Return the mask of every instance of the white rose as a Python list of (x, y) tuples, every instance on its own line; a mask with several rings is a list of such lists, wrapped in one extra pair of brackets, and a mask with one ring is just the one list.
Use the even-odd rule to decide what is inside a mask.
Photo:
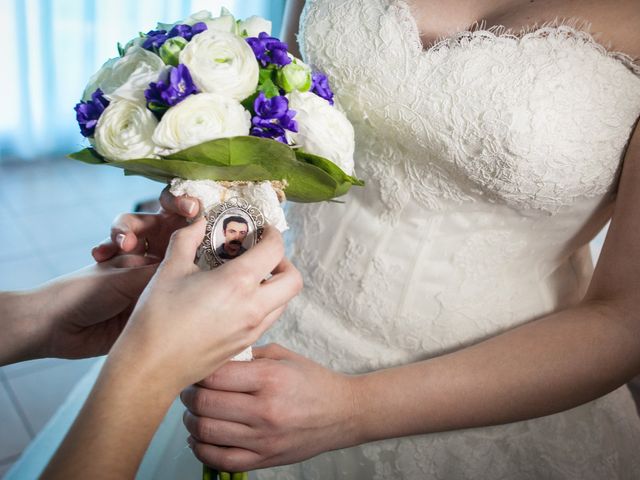
[(123, 57), (119, 57), (108, 60), (97, 73), (91, 77), (83, 95), (83, 99), (87, 100), (96, 89), (100, 88), (110, 101), (121, 100), (127, 100), (145, 103), (144, 90), (148, 88), (149, 82), (156, 82), (168, 67), (159, 56), (138, 46), (132, 46)]
[(153, 136), (153, 141), (160, 147), (167, 150), (162, 153), (171, 153), (214, 139), (234, 136), (249, 135), (251, 120), (251, 115), (239, 102), (221, 95), (210, 93), (202, 93), (187, 97), (186, 99), (169, 109), (162, 118)]
[(222, 6), (220, 16), (214, 18), (210, 12), (206, 10), (202, 10), (191, 15), (183, 20), (171, 24), (165, 23), (158, 23), (156, 28), (159, 30), (163, 30), (170, 31), (175, 26), (181, 24), (186, 24), (192, 26), (197, 23), (203, 22), (207, 25), (208, 29), (224, 31), (233, 33), (237, 33), (237, 25), (235, 19), (229, 10)]
[(258, 37), (259, 33), (264, 32), (271, 36), (272, 22), (258, 16), (252, 16), (243, 21), (239, 22), (238, 27), (238, 33), (243, 36), (248, 37)]
[(192, 26), (197, 23), (202, 22), (206, 23), (208, 21), (213, 19), (211, 12), (206, 10), (202, 10), (197, 12), (182, 20), (172, 23), (168, 23), (158, 22), (155, 30), (164, 30), (168, 32), (176, 25), (184, 24)]
[(231, 12), (222, 6), (220, 16), (216, 18), (210, 18), (204, 21), (207, 26), (209, 30), (214, 30), (228, 32), (235, 34), (237, 33), (237, 24), (235, 19)]
[(353, 127), (344, 114), (336, 108), (332, 106), (324, 99), (310, 92), (301, 92), (295, 91), (288, 95), (289, 101), (289, 108), (297, 112), (294, 118), (298, 125), (298, 132), (287, 132), (289, 139), (309, 153), (324, 157), (330, 160), (343, 170), (348, 175), (353, 175), (354, 163), (353, 159), (355, 143)]
[(94, 141), (95, 148), (101, 155), (110, 160), (127, 160), (143, 158), (147, 158), (155, 154), (156, 146), (151, 140), (158, 123), (157, 119), (144, 105), (126, 100), (113, 101), (101, 115), (96, 126)]
[(217, 93), (240, 101), (248, 97), (255, 92), (258, 83), (259, 67), (253, 51), (244, 39), (232, 33), (212, 30), (208, 30), (193, 37), (192, 41), (180, 52), (180, 62), (186, 65), (190, 72), (195, 85), (203, 92)]
[(138, 36), (136, 37), (127, 42), (122, 48), (125, 54), (133, 47), (142, 47), (143, 44), (146, 38), (147, 37)]
[(212, 19), (213, 17), (210, 11), (206, 10), (201, 10), (191, 15), (182, 21), (177, 22), (171, 25), (170, 28), (166, 28), (167, 31), (171, 29), (174, 25), (181, 24), (193, 25), (200, 22), (206, 22)]
[(104, 63), (98, 71), (91, 76), (86, 86), (82, 96), (82, 101), (87, 101), (91, 99), (91, 95), (100, 87), (104, 92), (103, 86), (108, 88), (109, 81), (114, 65), (121, 57), (116, 57), (108, 60)]

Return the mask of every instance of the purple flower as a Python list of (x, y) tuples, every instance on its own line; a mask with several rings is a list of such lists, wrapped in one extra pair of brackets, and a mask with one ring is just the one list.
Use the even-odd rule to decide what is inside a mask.
[(298, 132), (297, 123), (294, 119), (296, 112), (288, 108), (289, 103), (287, 98), (283, 96), (275, 96), (271, 98), (267, 98), (264, 92), (260, 92), (254, 101), (254, 106), (255, 116), (252, 117), (252, 126), (250, 135), (267, 138), (272, 138), (283, 143), (287, 144), (285, 130)]
[(254, 101), (254, 108), (256, 115), (265, 119), (278, 119), (284, 115), (288, 109), (288, 99), (283, 96), (276, 96), (269, 98), (261, 91)]
[(188, 41), (190, 41), (194, 35), (201, 33), (207, 29), (207, 25), (203, 22), (198, 22), (192, 26), (187, 24), (180, 24), (175, 26), (170, 30), (168, 34), (168, 38), (172, 38), (178, 36), (183, 38)]
[(274, 37), (272, 37), (265, 32), (261, 32), (258, 37), (250, 37), (246, 39), (253, 50), (256, 57), (260, 62), (262, 66), (267, 66), (267, 64), (274, 64), (279, 66), (283, 66), (292, 62), (287, 53), (288, 48), (287, 44)]
[(161, 117), (164, 112), (169, 108), (177, 104), (190, 95), (197, 93), (197, 89), (194, 84), (188, 68), (184, 64), (180, 64), (176, 67), (171, 67), (167, 81), (163, 81), (153, 82), (149, 84), (149, 88), (144, 92), (147, 100), (147, 106), (156, 116)]
[(159, 49), (169, 37), (168, 36), (166, 30), (152, 30), (146, 33), (146, 38), (142, 45), (143, 48), (149, 50)]
[(268, 120), (261, 119), (260, 117), (252, 117), (252, 126), (250, 130), (250, 135), (265, 138), (270, 138), (288, 144), (285, 133), (285, 129), (276, 123), (273, 123)]
[(103, 92), (98, 88), (91, 96), (91, 100), (87, 101), (82, 101), (75, 106), (76, 118), (80, 127), (81, 134), (85, 137), (92, 137), (95, 132), (95, 128), (99, 118), (110, 102), (103, 96)]
[(315, 71), (312, 75), (312, 83), (310, 91), (321, 97), (325, 99), (332, 105), (334, 104), (333, 97), (334, 95), (329, 85), (327, 77), (325, 75)]

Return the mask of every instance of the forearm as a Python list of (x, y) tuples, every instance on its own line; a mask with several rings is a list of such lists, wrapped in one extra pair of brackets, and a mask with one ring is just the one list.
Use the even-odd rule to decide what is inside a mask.
[(41, 307), (40, 290), (20, 292), (0, 292), (0, 329), (2, 333), (0, 337), (0, 366), (36, 358), (43, 357), (42, 344), (46, 334), (43, 330), (45, 322), (43, 309)]
[(92, 479), (133, 478), (146, 449), (155, 431), (179, 390), (176, 385), (168, 384), (161, 372), (142, 362), (132, 361), (132, 356), (110, 355), (89, 397), (72, 427), (42, 476), (47, 479), (92, 478)]
[(596, 398), (618, 387), (640, 370), (639, 332), (637, 322), (625, 321), (618, 312), (601, 307), (585, 305), (551, 315), (512, 330), (471, 347), (446, 355), (406, 366), (385, 370), (353, 378), (357, 409), (353, 422), (358, 425), (357, 443), (383, 438), (505, 423), (546, 415), (573, 407)]

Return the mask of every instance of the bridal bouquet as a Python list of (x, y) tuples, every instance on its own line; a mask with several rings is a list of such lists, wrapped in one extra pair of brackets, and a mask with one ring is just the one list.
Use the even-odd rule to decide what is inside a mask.
[(287, 44), (270, 35), (271, 22), (255, 16), (239, 22), (225, 9), (217, 19), (205, 10), (175, 24), (158, 24), (157, 28), (130, 41), (124, 46), (118, 45), (120, 56), (109, 60), (91, 77), (80, 102), (75, 108), (81, 132), (91, 142), (91, 147), (72, 154), (71, 158), (94, 164), (106, 164), (124, 169), (126, 174), (136, 174), (167, 183), (174, 179), (234, 182), (276, 181), (288, 199), (301, 202), (324, 201), (345, 194), (352, 185), (363, 185), (353, 175), (354, 132), (351, 124), (336, 106), (326, 77), (287, 52)]
[[(170, 184), (174, 195), (188, 194), (199, 199), (208, 218), (207, 232), (195, 262), (202, 268), (213, 268), (241, 254), (258, 241), (265, 223), (284, 231), (287, 225), (281, 205), (286, 198), (300, 202), (327, 201), (344, 194), (354, 185), (363, 186), (353, 175), (354, 132), (352, 126), (334, 102), (333, 94), (326, 77), (290, 54), (287, 45), (271, 35), (271, 22), (255, 15), (241, 22), (224, 9), (217, 18), (204, 10), (173, 24), (158, 24), (156, 28), (118, 47), (119, 56), (109, 60), (91, 77), (75, 110), (82, 135), (88, 138), (91, 146), (69, 156), (74, 159), (93, 164), (109, 165), (123, 169), (126, 175), (139, 175)], [(235, 359), (251, 360), (249, 349)], [(231, 475), (221, 472), (221, 479)]]

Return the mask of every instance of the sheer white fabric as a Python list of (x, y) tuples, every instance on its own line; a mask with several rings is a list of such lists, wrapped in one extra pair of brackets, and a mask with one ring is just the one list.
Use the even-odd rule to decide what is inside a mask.
[[(306, 287), (271, 333), (270, 339), (343, 372), (363, 372), (431, 357), (460, 348), (580, 301), (593, 271), (587, 244), (610, 216), (622, 157), (640, 107), (640, 79), (630, 58), (608, 52), (584, 32), (566, 25), (546, 26), (515, 36), (501, 30), (462, 32), (424, 51), (408, 4), (394, 0), (307, 0), (299, 38), (306, 60), (329, 76), (338, 99), (356, 128), (356, 173), (368, 183), (364, 189), (354, 189), (343, 203), (292, 205), (287, 215), (293, 230), (293, 260), (304, 276)], [(639, 476), (640, 424), (628, 392), (624, 387), (596, 401), (557, 415), (508, 425), (382, 441), (319, 456), (301, 464), (253, 473), (259, 479), (573, 479), (631, 479)], [(158, 463), (154, 478), (183, 478), (198, 471), (197, 462), (186, 452), (174, 452), (186, 436), (176, 415), (173, 445)]]

